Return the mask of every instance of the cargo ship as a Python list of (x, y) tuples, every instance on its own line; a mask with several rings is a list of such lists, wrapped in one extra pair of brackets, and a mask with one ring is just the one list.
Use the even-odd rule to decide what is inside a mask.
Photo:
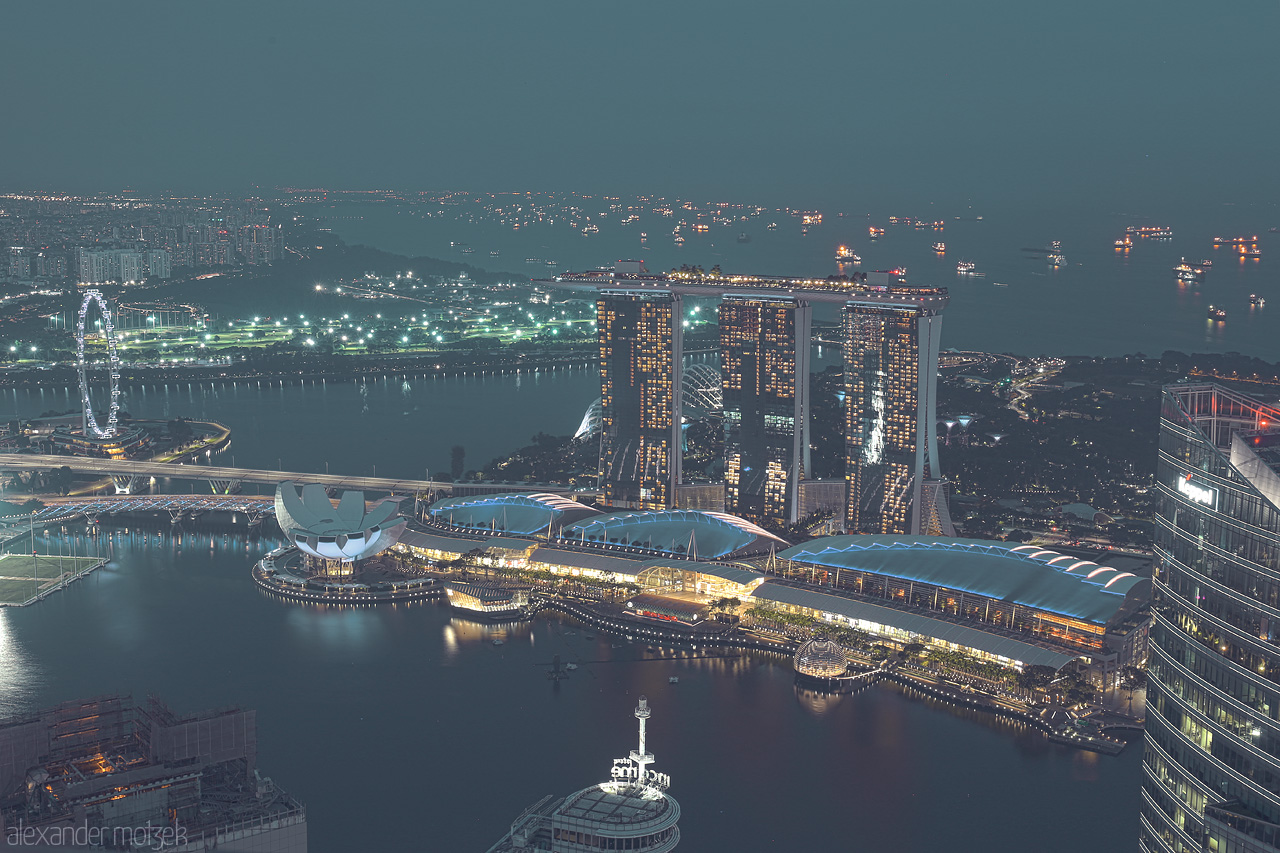
[(1207, 314), (1209, 320), (1217, 322), (1218, 321), (1225, 321), (1226, 317), (1226, 310), (1210, 305)]
[(1188, 264), (1184, 257), (1180, 264), (1174, 267), (1173, 270), (1177, 279), (1183, 281), (1199, 281), (1203, 280), (1205, 273), (1204, 268)]

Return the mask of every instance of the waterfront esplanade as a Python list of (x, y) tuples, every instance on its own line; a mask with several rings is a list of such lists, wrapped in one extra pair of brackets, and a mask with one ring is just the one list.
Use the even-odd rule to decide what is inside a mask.
[[(732, 495), (738, 514), (758, 520), (795, 521), (799, 511), (795, 491), (803, 475), (806, 426), (809, 415), (808, 348), (812, 303), (838, 304), (845, 312), (847, 491), (847, 529), (873, 533), (952, 533), (936, 451), (936, 376), (942, 314), (948, 300), (947, 289), (905, 286), (898, 271), (862, 273), (825, 279), (693, 272), (649, 273), (640, 261), (620, 261), (612, 268), (556, 275), (547, 285), (596, 293), (602, 388), (601, 480), (607, 504), (625, 509), (675, 509), (680, 481), (681, 359), (684, 338), (680, 302), (685, 296), (730, 299), (739, 310), (721, 317), (722, 322), (757, 323), (761, 329), (735, 328), (721, 339), (732, 361), (745, 342), (759, 337), (758, 350), (778, 354), (778, 359), (757, 359), (732, 375), (756, 389), (751, 399), (770, 400), (788, 410), (790, 443), (751, 439), (751, 428), (727, 435), (743, 454), (734, 460), (738, 470), (766, 470), (766, 477), (736, 479)], [(783, 319), (770, 325), (759, 320), (770, 312)]]

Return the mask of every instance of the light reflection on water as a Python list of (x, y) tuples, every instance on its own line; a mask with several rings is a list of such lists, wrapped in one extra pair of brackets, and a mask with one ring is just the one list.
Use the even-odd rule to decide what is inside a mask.
[(30, 709), (43, 684), (39, 670), (33, 665), (29, 655), (19, 642), (12, 628), (11, 614), (14, 608), (0, 607), (0, 718), (17, 714)]

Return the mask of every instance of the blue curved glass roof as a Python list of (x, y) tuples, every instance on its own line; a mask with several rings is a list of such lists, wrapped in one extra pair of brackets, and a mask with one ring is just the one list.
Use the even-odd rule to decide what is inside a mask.
[(974, 594), (1105, 625), (1124, 604), (1127, 593), (1147, 579), (1037, 546), (958, 538), (881, 535), (849, 535), (820, 538), (778, 553), (777, 557), (807, 564), (853, 569)]
[(435, 521), (460, 527), (520, 534), (533, 534), (547, 531), (550, 526), (556, 527), (567, 521), (573, 521), (598, 513), (596, 509), (558, 495), (547, 493), (514, 493), (457, 497), (436, 502), (427, 510)]
[(628, 544), (665, 553), (718, 559), (758, 544), (763, 550), (769, 541), (787, 545), (785, 541), (749, 521), (724, 513), (688, 510), (622, 512), (601, 516), (565, 526), (561, 535), (586, 542)]

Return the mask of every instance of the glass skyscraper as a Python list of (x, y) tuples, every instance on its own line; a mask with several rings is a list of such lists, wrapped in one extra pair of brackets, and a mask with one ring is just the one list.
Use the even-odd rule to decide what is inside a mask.
[(936, 404), (938, 353), (946, 295), (922, 291), (917, 299), (908, 288), (881, 288), (871, 299), (850, 301), (845, 308), (846, 475), (847, 481), (846, 528), (851, 533), (953, 535), (938, 459), (936, 432)]
[(725, 445), (725, 512), (753, 519), (793, 523), (799, 518), (798, 483), (808, 469), (809, 441), (808, 400), (811, 306), (805, 301), (726, 296), (719, 307), (719, 327)]
[(1276, 853), (1280, 846), (1280, 409), (1214, 384), (1181, 384), (1166, 387), (1162, 402), (1157, 483), (1160, 505), (1156, 520), (1156, 558), (1150, 650), (1140, 847), (1143, 851), (1213, 851), (1217, 853)]
[(681, 473), (681, 380), (682, 370), (681, 297), (668, 292), (643, 293), (602, 291), (596, 303), (601, 375), (601, 424), (600, 475), (606, 505), (637, 509), (664, 509), (672, 507)]

